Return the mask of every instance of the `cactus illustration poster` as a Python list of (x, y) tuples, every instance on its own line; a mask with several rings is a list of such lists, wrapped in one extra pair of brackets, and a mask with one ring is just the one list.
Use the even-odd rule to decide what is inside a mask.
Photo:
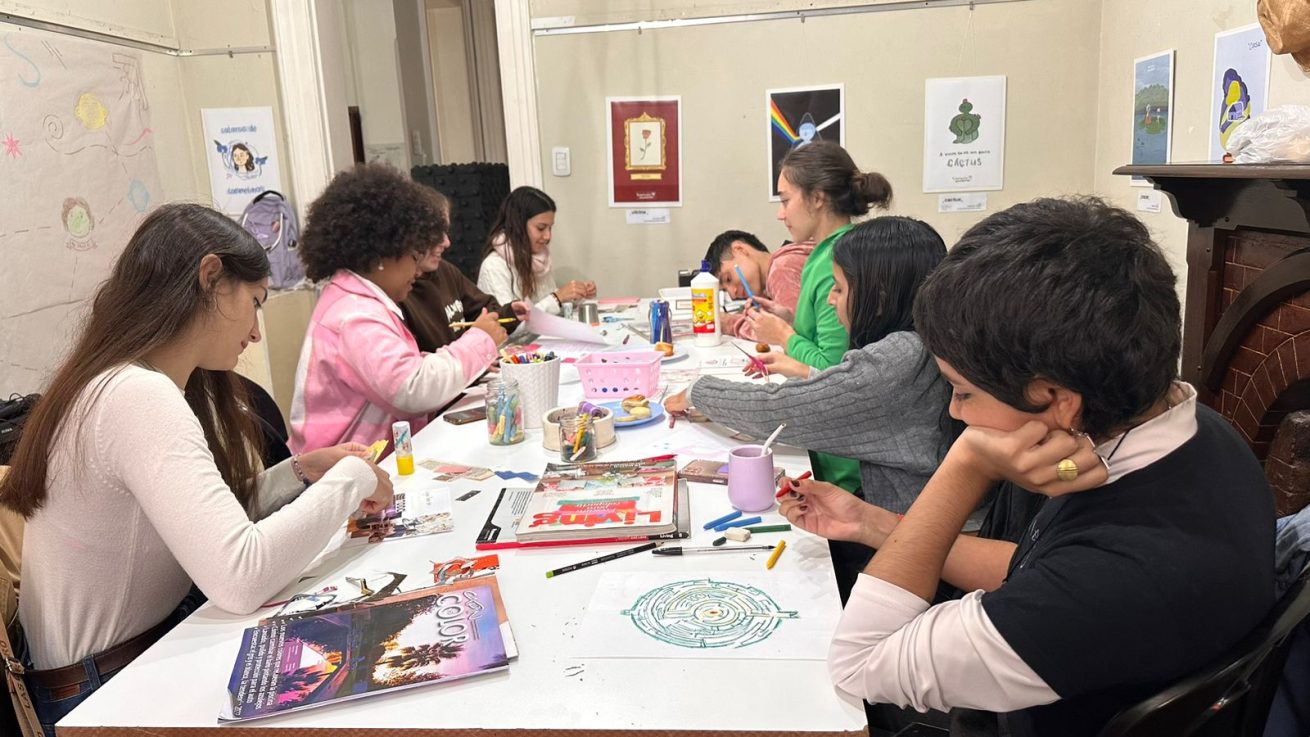
[(1006, 91), (1006, 76), (971, 77), (926, 79), (925, 86), (924, 150), (923, 192), (985, 191), (1003, 189)]
[(1248, 120), (1265, 111), (1267, 105), (1271, 55), (1262, 29), (1258, 23), (1215, 34), (1214, 64), (1211, 92), (1212, 98), (1210, 128), (1210, 161), (1221, 161), (1233, 133)]
[(777, 179), (782, 159), (792, 150), (816, 141), (825, 140), (832, 141), (844, 146), (844, 85), (837, 84), (820, 86), (766, 90), (766, 125), (768, 138), (769, 174), (768, 190), (770, 200), (778, 201)]
[[(1131, 164), (1136, 165), (1164, 164), (1169, 162), (1171, 155), (1171, 143), (1173, 88), (1173, 49), (1154, 55), (1137, 59), (1134, 63), (1134, 90), (1131, 128), (1132, 134)], [(1131, 183), (1136, 186), (1151, 186), (1144, 177), (1134, 176)]]

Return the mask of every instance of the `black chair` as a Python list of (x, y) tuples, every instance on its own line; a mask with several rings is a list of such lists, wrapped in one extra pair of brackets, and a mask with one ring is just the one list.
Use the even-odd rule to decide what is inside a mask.
[(1189, 676), (1154, 696), (1118, 714), (1100, 733), (1101, 737), (1261, 737), (1287, 656), (1290, 636), (1310, 615), (1310, 567), (1306, 567), (1263, 623), (1224, 656), (1207, 668)]
[(269, 393), (257, 383), (241, 375), (237, 374), (247, 393), (248, 404), (252, 415), (263, 433), (263, 447), (262, 458), (265, 468), (270, 468), (291, 456), (291, 452), (288, 446), (289, 434), (280, 409)]

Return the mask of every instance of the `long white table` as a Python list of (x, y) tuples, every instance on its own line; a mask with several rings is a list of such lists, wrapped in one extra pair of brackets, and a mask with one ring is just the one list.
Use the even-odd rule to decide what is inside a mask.
[[(623, 548), (622, 544), (500, 551), (499, 581), (520, 654), (506, 671), (447, 684), (417, 688), (235, 725), (217, 726), (216, 717), (244, 630), (277, 609), (267, 609), (246, 617), (229, 614), (207, 604), (143, 654), (59, 724), (58, 734), (73, 737), (270, 733), (352, 734), (363, 729), (404, 730), (425, 734), (462, 735), (501, 733), (615, 735), (650, 729), (663, 735), (729, 732), (736, 734), (841, 734), (861, 732), (866, 721), (860, 703), (834, 691), (822, 660), (576, 659), (573, 653), (584, 610), (602, 573), (630, 571), (763, 571), (764, 555), (742, 554), (661, 558), (642, 553), (546, 580), (544, 571)], [(431, 582), (431, 562), (475, 554), (474, 541), (501, 488), (532, 485), (494, 477), (480, 482), (459, 481), (449, 485), (454, 497), (476, 487), (482, 492), (466, 501), (454, 501), (454, 532), (344, 549), (329, 557), (278, 596), (317, 590), (319, 582), (362, 572), (397, 571), (409, 574), (406, 589), (415, 581)], [(523, 443), (505, 448), (488, 445), (483, 421), (456, 427), (439, 419), (415, 436), (415, 456), (538, 474), (556, 456), (541, 446), (541, 430), (528, 431)], [(726, 448), (739, 444), (719, 425), (680, 421), (671, 432), (663, 421), (618, 431), (619, 441), (601, 452), (600, 460), (629, 460), (657, 454), (669, 448), (697, 449), (696, 457), (726, 458)], [(801, 571), (835, 585), (827, 544), (819, 538), (797, 531), (760, 537), (788, 540), (775, 571)], [(691, 484), (692, 536), (685, 545), (708, 545), (716, 535), (701, 525), (731, 510), (723, 485)], [(726, 343), (716, 348), (698, 349), (687, 344), (691, 357), (668, 365), (668, 369), (692, 367), (708, 356), (740, 355)], [(806, 453), (794, 448), (776, 447), (777, 463), (794, 475), (808, 468)], [(561, 405), (582, 399), (575, 371), (566, 365), (560, 395)], [(397, 482), (397, 491), (432, 484), (431, 474), (422, 470)], [(476, 390), (454, 409), (476, 406), (483, 401)], [(774, 507), (762, 524), (783, 521)], [(678, 466), (694, 456), (682, 454)]]

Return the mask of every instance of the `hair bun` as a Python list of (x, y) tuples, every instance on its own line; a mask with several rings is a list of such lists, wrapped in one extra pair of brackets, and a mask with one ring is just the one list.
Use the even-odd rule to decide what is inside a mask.
[(858, 199), (872, 206), (886, 208), (890, 204), (893, 192), (890, 182), (881, 174), (877, 172), (857, 172), (852, 176), (852, 188)]

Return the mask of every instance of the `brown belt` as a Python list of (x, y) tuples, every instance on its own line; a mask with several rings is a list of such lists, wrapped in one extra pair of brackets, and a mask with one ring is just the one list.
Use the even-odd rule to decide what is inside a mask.
[[(170, 616), (150, 629), (124, 642), (94, 656), (95, 667), (100, 674), (113, 673), (131, 662), (171, 629), (173, 622)], [(45, 670), (27, 670), (25, 674), (30, 683), (40, 686), (49, 691), (51, 700), (58, 700), (76, 695), (80, 686), (88, 680), (85, 667), (80, 661), (68, 666)]]

